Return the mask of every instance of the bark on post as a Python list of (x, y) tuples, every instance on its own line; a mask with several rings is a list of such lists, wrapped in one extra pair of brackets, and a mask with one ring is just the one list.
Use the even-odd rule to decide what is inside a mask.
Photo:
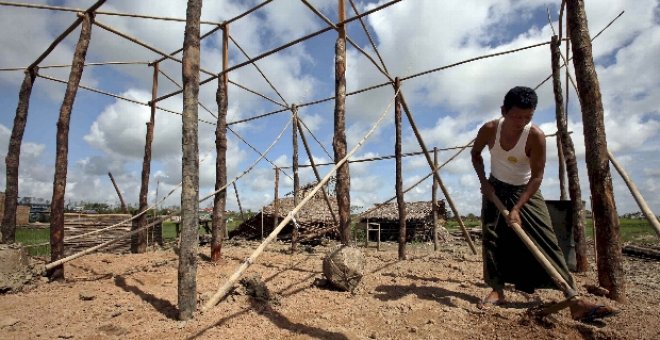
[(573, 141), (568, 132), (567, 121), (567, 113), (564, 109), (561, 83), (560, 76), (560, 48), (561, 42), (557, 36), (553, 36), (551, 44), (553, 87), (555, 97), (557, 126), (558, 132), (556, 137), (559, 142), (557, 146), (564, 150), (564, 153), (568, 176), (570, 198), (572, 202), (572, 218), (573, 232), (576, 254), (576, 272), (587, 272), (589, 264), (586, 252), (587, 250), (585, 232), (585, 227), (584, 208), (582, 200), (577, 163)]
[[(432, 204), (433, 224), (434, 228), (433, 229), (433, 233), (434, 251), (438, 251), (439, 247), (438, 234), (437, 235), (438, 223), (438, 214), (437, 197), (437, 193), (438, 183), (433, 176), (432, 193)], [(434, 169), (437, 169), (438, 165), (438, 151), (437, 147), (434, 147)]]
[[(567, 200), (568, 198), (566, 187), (566, 163), (562, 143), (558, 133), (556, 139), (556, 143), (558, 155), (558, 172), (560, 191), (560, 200)], [(560, 106), (564, 103), (559, 103)]]
[(279, 220), (278, 216), (279, 212), (279, 173), (280, 169), (277, 167), (274, 169), (275, 171), (274, 196), (273, 207), (274, 207), (273, 216), (273, 228), (276, 228), (279, 224)]
[(397, 199), (399, 222), (398, 253), (398, 260), (406, 260), (406, 208), (403, 190), (402, 167), (401, 161), (402, 155), (401, 145), (402, 141), (402, 119), (400, 97), (400, 81), (398, 77), (395, 80), (395, 118), (395, 154), (396, 182), (395, 187)]
[(180, 320), (188, 320), (192, 318), (196, 308), (197, 291), (196, 282), (198, 235), (199, 179), (198, 128), (198, 104), (200, 57), (200, 21), (202, 0), (188, 0), (183, 48), (183, 60), (182, 67), (183, 89), (182, 142), (182, 183), (181, 206), (182, 210), (181, 225), (181, 238), (179, 254), (178, 279), (178, 304)]
[[(86, 13), (83, 18), (80, 36), (74, 54), (68, 82), (63, 101), (61, 106), (57, 125), (56, 148), (56, 157), (51, 208), (50, 236), (51, 254), (51, 262), (58, 260), (64, 256), (64, 201), (68, 162), (68, 143), (70, 119), (72, 109), (83, 72), (85, 59), (91, 36), (92, 14)], [(64, 266), (60, 265), (48, 270), (47, 276), (52, 280), (60, 280), (64, 278)]]
[(26, 70), (24, 79), (19, 92), (19, 98), (5, 162), (6, 166), (6, 182), (4, 206), (4, 214), (2, 220), (2, 243), (9, 244), (15, 243), (16, 216), (18, 193), (18, 182), (20, 155), (20, 150), (27, 120), (30, 98), (34, 82), (38, 71), (37, 67), (33, 67)]
[[(148, 203), (147, 198), (148, 196), (152, 149), (152, 144), (154, 133), (156, 106), (155, 100), (158, 96), (159, 63), (153, 64), (152, 89), (152, 100), (150, 103), (150, 120), (146, 124), (146, 132), (143, 162), (141, 177), (141, 187), (139, 195), (139, 206), (138, 213), (145, 211), (148, 207)], [(148, 231), (144, 230), (134, 234), (131, 238), (131, 253), (145, 253), (147, 246)], [(140, 229), (146, 224), (148, 214), (144, 213), (137, 218), (136, 223), (132, 223), (132, 231)]]
[[(333, 146), (335, 163), (339, 162), (347, 153), (347, 148), (345, 128), (346, 76), (345, 78), (346, 64), (346, 35), (344, 25), (340, 24), (338, 27), (339, 36), (336, 42), (335, 49), (335, 97)], [(350, 185), (349, 164), (347, 161), (337, 169), (335, 190), (339, 214), (339, 231), (342, 244), (347, 245), (350, 243)], [(345, 8), (343, 0), (339, 0), (339, 22), (345, 21)]]
[(626, 302), (625, 283), (618, 217), (613, 194), (604, 121), (604, 112), (600, 90), (593, 60), (592, 49), (583, 0), (567, 0), (567, 15), (569, 27), (569, 34), (573, 48), (573, 59), (583, 119), (586, 154), (586, 160), (591, 192), (593, 199), (593, 213), (597, 222), (598, 253), (599, 257), (597, 263), (599, 281), (600, 285), (609, 290), (609, 297), (620, 302)]
[(128, 214), (129, 212), (127, 208), (124, 200), (120, 190), (117, 185), (115, 180), (111, 172), (108, 172), (108, 175), (111, 180), (111, 181), (120, 201), (120, 205), (122, 212)]
[[(292, 113), (292, 143), (293, 153), (292, 157), (293, 179), (293, 196), (294, 206), (297, 206), (298, 202), (300, 186), (299, 181), (298, 165), (299, 161), (298, 156), (298, 128), (297, 130), (298, 121), (297, 108), (294, 104), (291, 109)], [(299, 235), (299, 231), (297, 226), (295, 222), (294, 223), (292, 233), (291, 245), (291, 249), (292, 253), (295, 252), (296, 248), (297, 239)]]
[[(226, 186), (227, 180), (226, 154), (227, 150), (227, 125), (228, 103), (228, 76), (225, 72), (228, 66), (228, 24), (223, 28), (223, 54), (222, 63), (223, 71), (218, 80), (218, 88), (216, 94), (216, 99), (218, 107), (218, 112), (216, 129), (215, 133), (216, 137), (216, 174), (215, 191)], [(222, 255), (221, 253), (223, 240), (226, 233), (226, 225), (225, 214), (227, 189), (215, 193), (214, 200), (212, 222), (211, 257), (213, 262), (218, 262)]]

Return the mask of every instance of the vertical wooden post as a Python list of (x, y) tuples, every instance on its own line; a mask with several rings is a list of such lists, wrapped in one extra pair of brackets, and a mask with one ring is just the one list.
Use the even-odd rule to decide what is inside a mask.
[[(91, 36), (91, 30), (93, 15), (87, 12), (83, 18), (80, 36), (74, 54), (68, 82), (63, 101), (60, 110), (57, 126), (56, 149), (56, 157), (51, 206), (50, 238), (51, 252), (51, 262), (61, 259), (64, 254), (64, 203), (68, 162), (68, 143), (70, 120), (72, 109), (83, 72), (85, 59)], [(62, 280), (64, 276), (64, 265), (60, 265), (48, 270), (49, 280)]]
[(120, 205), (122, 212), (128, 214), (129, 212), (126, 205), (120, 190), (117, 185), (115, 180), (111, 172), (108, 172), (108, 175), (111, 180), (111, 181), (120, 201)]
[[(343, 24), (338, 24), (338, 36), (335, 47), (335, 97), (333, 146), (335, 162), (338, 162), (346, 156), (347, 152), (347, 148), (345, 128), (346, 76), (345, 78), (346, 66), (346, 36), (345, 29)], [(335, 190), (339, 214), (339, 226), (340, 236), (342, 244), (347, 245), (350, 243), (350, 186), (349, 163), (346, 162), (337, 169)], [(338, 10), (340, 23), (345, 20), (345, 6), (343, 0), (338, 0), (339, 6)]]
[[(156, 243), (157, 244), (162, 247), (164, 244), (162, 229), (162, 220), (161, 222), (156, 224), (152, 229), (152, 235), (153, 239)], [(159, 199), (159, 192), (160, 178), (157, 179), (157, 184), (155, 198), (155, 209), (154, 207), (155, 213), (155, 218), (158, 219), (159, 213), (159, 207), (158, 203)]]
[(182, 183), (181, 206), (182, 210), (181, 223), (182, 228), (179, 255), (178, 278), (178, 303), (180, 320), (188, 320), (192, 318), (196, 308), (197, 291), (196, 280), (198, 236), (199, 186), (198, 122), (198, 107), (200, 56), (200, 23), (202, 0), (188, 0), (187, 4), (185, 32), (184, 34), (182, 67), (183, 87), (182, 142)]
[(572, 214), (573, 236), (576, 249), (576, 272), (587, 272), (589, 265), (586, 250), (584, 211), (584, 207), (582, 201), (577, 162), (573, 141), (568, 132), (567, 121), (567, 114), (564, 109), (560, 76), (560, 49), (561, 42), (557, 36), (553, 36), (551, 43), (553, 86), (555, 97), (557, 127), (558, 131), (556, 137), (559, 142), (558, 147), (564, 150), (565, 160), (567, 168), (569, 184), (569, 193), (572, 204)]
[(406, 260), (406, 208), (403, 190), (402, 167), (401, 161), (402, 155), (401, 145), (402, 141), (402, 119), (400, 97), (400, 80), (397, 76), (395, 80), (395, 95), (396, 93), (394, 110), (395, 116), (395, 163), (396, 179), (395, 188), (396, 192), (399, 222), (398, 253), (398, 260)]
[[(433, 176), (432, 178), (433, 181), (432, 186), (432, 205), (433, 227), (433, 237), (434, 251), (438, 251), (439, 247), (438, 234), (437, 235), (438, 223), (438, 218), (437, 195), (437, 190), (438, 186), (437, 182)], [(437, 147), (434, 147), (434, 169), (437, 169), (438, 165), (438, 151)]]
[(625, 280), (619, 228), (620, 226), (614, 199), (609, 162), (604, 120), (604, 112), (599, 84), (593, 59), (592, 50), (584, 4), (584, 0), (567, 0), (567, 14), (569, 26), (569, 34), (573, 48), (573, 61), (582, 112), (586, 154), (586, 160), (591, 192), (593, 199), (593, 214), (598, 224), (597, 229), (599, 259), (597, 263), (599, 281), (600, 285), (609, 290), (609, 297), (620, 302), (627, 301), (625, 290)]
[(234, 180), (232, 183), (234, 190), (237, 202), (237, 203), (241, 217), (242, 222), (244, 222), (246, 220), (240, 199), (239, 194), (236, 183)]
[[(293, 153), (292, 157), (293, 179), (293, 184), (294, 206), (297, 206), (298, 202), (300, 186), (299, 182), (298, 163), (299, 163), (298, 156), (298, 127), (297, 129), (298, 121), (297, 108), (294, 104), (291, 109), (292, 113), (292, 143)], [(299, 234), (299, 231), (296, 223), (293, 223), (293, 226), (291, 242), (291, 248), (292, 254), (296, 249), (296, 245)]]
[(261, 239), (263, 242), (264, 234), (264, 217), (263, 206), (261, 209)]
[(33, 86), (37, 73), (37, 67), (31, 67), (26, 70), (24, 79), (19, 92), (19, 97), (7, 153), (5, 160), (6, 168), (6, 183), (4, 203), (4, 214), (2, 218), (2, 237), (1, 242), (6, 244), (15, 243), (16, 216), (18, 193), (18, 182), (20, 155), (20, 150), (28, 116), (30, 98)]
[[(566, 189), (566, 166), (563, 148), (559, 133), (556, 136), (556, 144), (558, 155), (558, 172), (560, 191), (560, 200), (568, 200), (568, 197)], [(563, 103), (558, 104), (563, 106)]]
[[(158, 96), (159, 63), (155, 63), (153, 66), (152, 89), (152, 100), (150, 103), (150, 119), (147, 123), (143, 162), (141, 178), (141, 187), (139, 195), (139, 207), (138, 212), (143, 212), (148, 208), (147, 195), (148, 197), (149, 182), (151, 162), (152, 146), (155, 122), (156, 104), (155, 100)], [(148, 233), (147, 229), (135, 234), (131, 237), (131, 251), (134, 253), (142, 253), (146, 251)], [(147, 218), (146, 214), (142, 214), (137, 219), (137, 223), (132, 223), (132, 232), (143, 227), (146, 223)]]
[(273, 212), (272, 211), (273, 219), (273, 228), (276, 228), (279, 224), (279, 217), (278, 219), (279, 210), (279, 168), (275, 166), (275, 176), (274, 191)]
[[(227, 182), (227, 169), (226, 164), (227, 142), (227, 128), (228, 100), (228, 74), (225, 72), (228, 67), (228, 60), (229, 26), (225, 24), (223, 31), (222, 73), (218, 79), (218, 88), (216, 94), (216, 100), (218, 107), (218, 114), (215, 134), (216, 140), (216, 173), (215, 190), (225, 187)], [(214, 200), (212, 217), (211, 246), (211, 261), (218, 262), (222, 256), (221, 252), (223, 240), (227, 234), (225, 215), (227, 189), (215, 193)]]

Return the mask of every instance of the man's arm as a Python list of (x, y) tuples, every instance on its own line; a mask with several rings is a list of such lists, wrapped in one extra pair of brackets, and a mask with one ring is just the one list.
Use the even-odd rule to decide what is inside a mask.
[(485, 168), (483, 159), (481, 155), (483, 150), (490, 142), (492, 135), (494, 122), (488, 122), (480, 128), (473, 144), (471, 152), (471, 157), (472, 163), (481, 185), (481, 192), (488, 198), (494, 191), (492, 186), (488, 181), (485, 174)]
[(510, 214), (507, 220), (511, 225), (514, 222), (521, 224), (519, 213), (520, 210), (539, 189), (543, 179), (546, 160), (546, 143), (545, 136), (542, 130), (535, 126), (532, 126), (528, 139), (526, 151), (527, 151), (530, 162), (531, 172), (531, 177), (524, 191), (521, 195), (519, 199), (511, 210)]

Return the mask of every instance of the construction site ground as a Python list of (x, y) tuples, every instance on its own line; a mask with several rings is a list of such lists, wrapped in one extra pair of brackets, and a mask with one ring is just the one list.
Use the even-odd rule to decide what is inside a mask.
[[(291, 256), (289, 244), (277, 242), (269, 246), (243, 276), (262, 279), (272, 297), (267, 301), (251, 296), (240, 284), (227, 298), (205, 313), (196, 313), (193, 320), (179, 322), (177, 307), (177, 276), (178, 258), (174, 248), (154, 249), (142, 254), (118, 254), (95, 253), (65, 264), (66, 281), (50, 283), (38, 275), (20, 291), (0, 295), (0, 339), (348, 339), (660, 339), (660, 262), (636, 258), (625, 257), (628, 303), (622, 304), (587, 293), (582, 286), (598, 284), (593, 263), (590, 272), (574, 276), (585, 298), (617, 307), (621, 312), (614, 317), (587, 323), (572, 320), (567, 309), (542, 321), (526, 317), (526, 309), (541, 302), (560, 301), (563, 295), (557, 290), (540, 290), (531, 296), (507, 289), (509, 303), (481, 310), (476, 305), (490, 290), (483, 284), (481, 254), (473, 254), (464, 242), (456, 240), (441, 245), (437, 252), (430, 243), (407, 244), (407, 260), (397, 261), (397, 244), (386, 242), (378, 252), (375, 247), (363, 248), (366, 258), (366, 274), (354, 293), (337, 291), (323, 284), (322, 259), (337, 245), (333, 243), (312, 247), (303, 245)], [(223, 248), (223, 259), (217, 264), (209, 261), (209, 247), (200, 247), (197, 270), (197, 292), (200, 305), (210, 297), (257, 247), (260, 242), (228, 241)]]

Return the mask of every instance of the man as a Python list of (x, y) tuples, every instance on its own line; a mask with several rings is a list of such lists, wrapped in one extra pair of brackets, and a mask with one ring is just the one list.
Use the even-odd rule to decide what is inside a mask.
[[(518, 223), (573, 290), (564, 292), (567, 298), (575, 296), (575, 284), (570, 274), (552, 227), (549, 213), (539, 189), (543, 179), (546, 157), (546, 143), (543, 131), (531, 123), (538, 99), (533, 89), (519, 86), (511, 89), (505, 96), (501, 111), (502, 117), (484, 124), (479, 130), (471, 152), (472, 162), (480, 182), (483, 196), (482, 210), (484, 281), (493, 289), (482, 301), (481, 306), (505, 303), (504, 283), (513, 283), (517, 290), (531, 293), (538, 288), (559, 288), (518, 237), (510, 226)], [(596, 305), (580, 299), (572, 299), (570, 307), (573, 319), (586, 321), (611, 315), (615, 312), (609, 307)], [(487, 145), (491, 156), (490, 178), (486, 177), (481, 153)], [(495, 205), (487, 198), (494, 194), (499, 198), (510, 212), (505, 219)]]

